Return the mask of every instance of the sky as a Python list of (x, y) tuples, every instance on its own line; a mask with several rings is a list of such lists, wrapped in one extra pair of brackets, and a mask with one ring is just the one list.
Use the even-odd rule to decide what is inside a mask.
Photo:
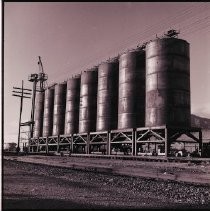
[[(202, 117), (210, 118), (210, 9), (210, 2), (204, 2), (106, 2), (12, 2), (4, 2), (4, 9), (4, 102), (4, 142), (17, 142), (18, 132), (18, 124), (20, 105), (20, 99), (12, 95), (13, 86), (17, 87), (21, 87), (22, 80), (24, 80), (24, 88), (32, 88), (32, 83), (27, 80), (30, 74), (39, 72), (38, 63), (38, 56), (41, 56), (42, 61), (45, 73), (48, 74), (48, 84), (55, 82), (61, 82), (92, 67), (129, 49), (134, 48), (139, 44), (149, 40), (155, 39), (156, 36), (161, 37), (163, 33), (170, 29), (175, 29), (180, 30), (179, 38), (184, 39), (190, 43), (190, 71), (191, 93), (191, 113), (198, 115)], [(31, 99), (24, 99), (23, 107), (22, 122), (30, 121), (31, 103)], [(28, 131), (28, 127), (24, 127), (23, 130)]]

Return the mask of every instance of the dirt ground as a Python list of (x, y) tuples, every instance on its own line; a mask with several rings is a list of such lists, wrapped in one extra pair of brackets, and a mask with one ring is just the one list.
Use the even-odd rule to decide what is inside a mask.
[(102, 173), (88, 172), (43, 165), (38, 165), (8, 160), (4, 160), (3, 165), (3, 208), (6, 209), (88, 209), (111, 209), (156, 208), (160, 209), (183, 208), (210, 209), (210, 186), (204, 185), (189, 184), (181, 182), (167, 181), (119, 175), (114, 175)]
[(10, 159), (25, 162), (50, 165), (51, 166), (58, 166), (66, 168), (95, 171), (101, 172), (111, 172), (114, 174), (132, 176), (160, 179), (164, 179), (176, 181), (181, 182), (186, 182), (202, 184), (210, 184), (210, 160), (200, 164), (192, 163), (188, 163), (162, 162), (130, 160), (112, 159), (102, 159), (90, 157), (80, 157), (70, 156), (72, 157), (64, 156), (54, 156), (32, 155), (27, 156), (6, 156), (3, 158)]

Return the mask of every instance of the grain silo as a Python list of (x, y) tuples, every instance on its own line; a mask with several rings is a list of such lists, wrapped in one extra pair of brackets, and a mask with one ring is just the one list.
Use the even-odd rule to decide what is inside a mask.
[(38, 92), (36, 93), (35, 106), (35, 117), (34, 119), (35, 123), (34, 128), (33, 137), (37, 138), (42, 136), (43, 126), (43, 120), (44, 104), (44, 92)]
[(53, 85), (52, 87), (48, 88), (45, 89), (45, 95), (44, 106), (44, 110), (43, 127), (43, 137), (45, 137), (52, 136), (53, 128), (53, 116), (54, 100), (54, 95), (55, 89)]
[(65, 133), (66, 135), (76, 133), (78, 133), (79, 123), (79, 112), (80, 94), (80, 90), (81, 76), (79, 75), (72, 78), (67, 81), (67, 85), (66, 102), (66, 106), (65, 125)]
[(54, 106), (53, 124), (53, 136), (61, 135), (64, 134), (65, 115), (66, 101), (66, 92), (67, 84), (68, 83), (64, 82), (55, 85), (55, 89)]
[(118, 106), (118, 87), (119, 63), (117, 58), (111, 61), (100, 64), (98, 68), (98, 83), (97, 104), (97, 121), (96, 130), (99, 131), (105, 131), (115, 129), (117, 129)]
[(79, 121), (79, 133), (86, 133), (91, 132), (96, 130), (96, 122), (97, 102), (97, 94), (98, 74), (98, 68), (93, 68), (89, 70), (91, 71), (86, 71), (81, 74), (81, 79), (80, 98), (80, 102)]
[(119, 92), (118, 113), (118, 129), (123, 129), (141, 127), (145, 126), (145, 51), (136, 49), (136, 50), (126, 52), (120, 56), (119, 61)]
[(160, 126), (164, 125), (169, 126), (186, 126), (186, 127), (190, 126), (190, 68), (189, 47), (189, 43), (184, 40), (175, 38), (163, 38), (154, 40), (147, 44), (146, 49), (146, 126)]

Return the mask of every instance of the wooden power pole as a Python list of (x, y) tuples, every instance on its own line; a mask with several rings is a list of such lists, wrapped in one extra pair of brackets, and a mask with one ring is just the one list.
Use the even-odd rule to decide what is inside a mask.
[(20, 97), (20, 108), (19, 123), (18, 139), (17, 152), (17, 154), (20, 150), (20, 136), (21, 120), (22, 113), (23, 103), (23, 98), (29, 98), (30, 100), (31, 91), (33, 90), (29, 89), (25, 89), (23, 88), (24, 84), (23, 79), (22, 81), (22, 86), (21, 88), (17, 87), (13, 87), (14, 90), (11, 92), (13, 92), (12, 96)]

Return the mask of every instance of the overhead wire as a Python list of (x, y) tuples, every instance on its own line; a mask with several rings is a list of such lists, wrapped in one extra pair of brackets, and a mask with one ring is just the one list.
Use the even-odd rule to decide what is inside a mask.
[(202, 26), (197, 26), (199, 27), (195, 29), (188, 32), (183, 35), (188, 36), (190, 35), (191, 36), (195, 33), (207, 28), (210, 28), (210, 23), (209, 21), (208, 25)]
[[(176, 15), (168, 18), (164, 21), (159, 21), (160, 23), (159, 24), (155, 23), (152, 25), (146, 28), (142, 34), (142, 32), (136, 33), (135, 34), (128, 37), (123, 43), (121, 42), (120, 41), (118, 45), (115, 45), (115, 51), (114, 49), (110, 49), (106, 50), (108, 47), (102, 52), (107, 52), (102, 54), (105, 56), (98, 54), (97, 58), (92, 56), (84, 58), (83, 61), (84, 61), (82, 65), (80, 64), (72, 68), (76, 69), (75, 70), (87, 68), (89, 66), (94, 64), (99, 63), (99, 59), (102, 60), (100, 59), (104, 57), (109, 53), (111, 53), (116, 55), (116, 49), (121, 50), (122, 50), (123, 47), (128, 46), (129, 43), (134, 45), (132, 42), (137, 39), (142, 42), (146, 40), (147, 39), (148, 41), (148, 37), (153, 36), (158, 33), (154, 33), (156, 29), (156, 31), (161, 28), (162, 29), (157, 32), (159, 33), (163, 31), (171, 25), (180, 25), (180, 29), (184, 30), (189, 29), (193, 27), (193, 24), (197, 24), (203, 21), (201, 20), (197, 20), (196, 22), (192, 23), (187, 26), (183, 26), (181, 27), (180, 23), (183, 22), (187, 21), (190, 19), (195, 19), (202, 13), (200, 12), (204, 12), (209, 9), (204, 5), (204, 1), (198, 5), (194, 5), (191, 7), (187, 9), (182, 10), (180, 13), (176, 13)], [(207, 17), (203, 18), (207, 20)], [(180, 22), (178, 24), (177, 21), (178, 21)], [(179, 21), (180, 19), (183, 21)]]
[(204, 26), (208, 26), (208, 25), (210, 22), (210, 17), (208, 20), (201, 22), (194, 23), (190, 24), (191, 25), (186, 28), (187, 29), (182, 30), (181, 36), (183, 37), (184, 36), (190, 33), (192, 33), (197, 30), (199, 30), (200, 27)]
[[(146, 32), (149, 32), (147, 31), (143, 33), (140, 34), (143, 35), (145, 35), (145, 38), (147, 36)], [(123, 46), (128, 44), (126, 43), (125, 42)], [(154, 30), (154, 27), (151, 28)], [(162, 24), (165, 25), (165, 23)], [(142, 38), (144, 36), (140, 37)], [(199, 10), (198, 12), (200, 12)], [(159, 27), (158, 25), (157, 27)], [(138, 38), (140, 38), (139, 36)], [(189, 11), (188, 10), (188, 12), (189, 12)], [(191, 12), (192, 12), (192, 11), (191, 10)], [(154, 36), (154, 33), (153, 34)]]
[[(128, 45), (126, 44), (128, 43), (124, 44), (124, 45)], [(189, 10), (188, 11), (189, 13)], [(159, 26), (158, 25), (158, 27), (159, 27)]]
[[(94, 59), (91, 55), (90, 57), (86, 57), (86, 61), (85, 62), (83, 58), (83, 62), (84, 61), (82, 66), (81, 67), (81, 63), (78, 65), (74, 67), (74, 69), (83, 68), (89, 66), (94, 62), (96, 63), (97, 60), (94, 56)], [(181, 12), (180, 16), (183, 15), (188, 15), (192, 13), (194, 8), (197, 7), (197, 9), (202, 9), (203, 5), (203, 3), (198, 4), (200, 5), (194, 5), (187, 9), (181, 10)], [(147, 28), (143, 33), (141, 32), (140, 31), (141, 37), (145, 36), (146, 37), (149, 35), (148, 32), (152, 32), (153, 35), (154, 33), (154, 27), (159, 27), (157, 23), (154, 23), (154, 24)], [(128, 45), (124, 40), (124, 43), (120, 42), (117, 46), (117, 49), (120, 49)], [(135, 37), (135, 38), (137, 37), (139, 41), (139, 33), (135, 34), (136, 35), (129, 36), (127, 40), (128, 43), (128, 41), (130, 42), (132, 37), (136, 36)], [(176, 16), (174, 17), (171, 16), (171, 17), (167, 19), (167, 23), (170, 19), (176, 18)], [(111, 49), (106, 54), (110, 53), (111, 51), (113, 54), (114, 50)], [(161, 22), (163, 26), (164, 25), (166, 24), (161, 21), (165, 20), (163, 18), (160, 22)], [(100, 58), (101, 59), (102, 55), (101, 57), (99, 54), (98, 59)], [(198, 12), (200, 12), (199, 10)], [(116, 46), (116, 44), (114, 45)], [(116, 47), (114, 48), (116, 49)], [(104, 51), (106, 51), (105, 49)]]
[(182, 32), (182, 36), (190, 33), (194, 31), (197, 31), (197, 28), (199, 31), (200, 26), (206, 25), (207, 23), (207, 26), (210, 22), (210, 15), (206, 15), (208, 16), (201, 18), (203, 19), (197, 19), (193, 22), (192, 22), (186, 26), (186, 25), (181, 28)]
[[(166, 23), (169, 24), (171, 24), (167, 18), (167, 22), (162, 22), (161, 21), (161, 25), (155, 24), (152, 25), (142, 32), (138, 33), (131, 37), (131, 35), (127, 40), (123, 42), (123, 44), (119, 43), (121, 44), (117, 46), (119, 48), (127, 46), (128, 44), (129, 43), (135, 39), (138, 39), (143, 37), (147, 37), (149, 35), (154, 34), (154, 31), (161, 26), (165, 26)], [(185, 13), (182, 15), (191, 14), (193, 11), (193, 9), (195, 6), (194, 7), (183, 11), (181, 11)], [(177, 18), (177, 14), (174, 20), (174, 17), (170, 17), (169, 19), (173, 19), (173, 21)], [(199, 8), (204, 6), (200, 4), (198, 9), (205, 9), (203, 8)], [(179, 18), (183, 18), (180, 14), (179, 17)], [(140, 37), (139, 37), (139, 33), (142, 36)], [(201, 10), (197, 11), (197, 12), (201, 12), (199, 11)], [(150, 34), (147, 33), (150, 32)], [(110, 52), (109, 50), (108, 54)], [(115, 45), (116, 47), (116, 42)]]
[[(145, 32), (142, 32), (135, 34), (135, 38), (138, 38), (138, 39), (145, 36), (145, 37), (149, 35), (148, 32), (152, 32), (153, 36), (154, 35), (154, 31), (156, 31), (156, 28), (161, 28), (159, 27), (164, 26), (164, 28), (166, 24), (170, 24), (172, 23), (170, 20), (170, 23), (168, 19), (172, 19), (173, 21), (178, 18), (184, 18), (180, 15), (177, 15), (179, 16), (174, 18), (174, 17), (167, 18), (167, 21), (165, 22), (161, 22), (161, 24), (157, 25), (159, 24), (155, 24), (147, 28), (148, 29), (143, 31)], [(189, 10), (185, 10), (185, 13), (183, 15), (185, 14), (186, 16), (186, 11), (187, 11), (187, 14), (191, 14), (193, 11), (192, 9), (194, 8), (189, 9), (191, 10), (187, 9)], [(128, 44), (124, 42), (123, 44), (123, 48), (125, 44), (126, 45)], [(128, 42), (132, 41), (130, 40), (132, 39), (127, 39)], [(140, 37), (139, 37), (139, 33), (142, 36)], [(199, 13), (202, 11), (199, 11), (201, 10), (197, 11)], [(204, 5), (199, 5), (202, 6)], [(203, 9), (205, 8), (200, 8)]]

